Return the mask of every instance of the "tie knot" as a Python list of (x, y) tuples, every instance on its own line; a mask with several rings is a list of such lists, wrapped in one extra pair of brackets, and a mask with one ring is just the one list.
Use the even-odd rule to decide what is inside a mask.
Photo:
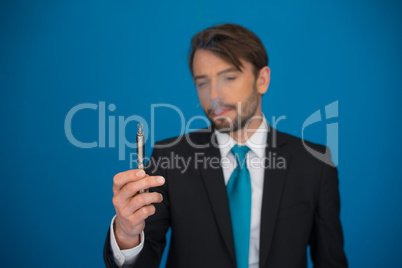
[(250, 148), (246, 146), (240, 146), (236, 144), (231, 149), (232, 154), (234, 155), (238, 165), (241, 166), (242, 166), (245, 159), (246, 154), (250, 151)]

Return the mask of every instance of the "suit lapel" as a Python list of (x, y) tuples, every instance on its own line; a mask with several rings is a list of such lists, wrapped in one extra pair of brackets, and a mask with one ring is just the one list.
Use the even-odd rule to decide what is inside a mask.
[[(260, 244), (259, 267), (264, 268), (268, 258), (270, 247), (274, 233), (278, 213), (282, 194), (286, 178), (286, 171), (289, 166), (290, 154), (279, 147), (285, 143), (285, 141), (276, 135), (280, 133), (275, 133), (272, 139), (272, 132), (270, 132), (268, 136), (268, 146), (266, 149), (266, 162), (271, 158), (271, 162), (265, 170), (264, 175), (264, 185), (261, 215), (260, 238)], [(279, 168), (278, 163), (279, 159), (284, 159), (286, 168)], [(274, 133), (276, 130), (271, 129)], [(275, 165), (273, 160), (273, 159), (275, 159)]]
[[(210, 168), (208, 164), (206, 168), (201, 168), (200, 170), (210, 201), (213, 211), (223, 239), (226, 246), (233, 261), (235, 262), (235, 254), (234, 245), (231, 222), (229, 206), (222, 168)], [(202, 150), (205, 156), (213, 158), (216, 157), (219, 159), (221, 157), (219, 148), (218, 148), (212, 144), (207, 148)], [(209, 136), (211, 137), (216, 139), (216, 137), (214, 136)], [(215, 139), (215, 145), (217, 143)]]

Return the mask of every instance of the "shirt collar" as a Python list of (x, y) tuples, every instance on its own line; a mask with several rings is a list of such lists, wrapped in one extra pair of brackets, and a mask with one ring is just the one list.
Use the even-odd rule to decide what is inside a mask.
[(265, 150), (267, 142), (267, 135), (269, 130), (268, 126), (268, 122), (266, 120), (264, 116), (262, 122), (259, 127), (253, 135), (243, 144), (237, 142), (231, 137), (228, 134), (219, 132), (218, 130), (215, 130), (215, 136), (216, 134), (218, 144), (222, 157), (226, 157), (227, 155), (235, 144), (244, 145), (248, 146), (259, 158), (263, 158), (265, 155)]

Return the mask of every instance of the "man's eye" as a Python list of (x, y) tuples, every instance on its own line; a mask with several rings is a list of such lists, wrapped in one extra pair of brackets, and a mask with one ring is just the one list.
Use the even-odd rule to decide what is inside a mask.
[(206, 82), (202, 82), (204, 83), (199, 83), (198, 82), (197, 87), (202, 87), (206, 85)]
[(226, 77), (227, 80), (235, 80), (237, 78), (235, 77)]

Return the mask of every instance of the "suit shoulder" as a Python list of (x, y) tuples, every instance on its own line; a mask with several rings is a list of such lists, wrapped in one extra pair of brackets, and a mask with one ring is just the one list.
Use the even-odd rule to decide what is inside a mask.
[(285, 142), (285, 146), (288, 150), (297, 151), (306, 151), (306, 146), (307, 146), (321, 153), (325, 152), (327, 147), (324, 145), (317, 143), (312, 142), (290, 134), (279, 131), (276, 130), (277, 134), (278, 140), (282, 140)]
[(297, 137), (293, 135), (277, 131), (277, 139), (283, 143), (283, 148), (289, 152), (301, 162), (305, 163), (306, 160), (309, 163), (324, 163), (328, 165), (333, 167), (335, 166), (332, 160), (331, 153), (328, 147), (324, 145), (305, 140), (301, 138)]

